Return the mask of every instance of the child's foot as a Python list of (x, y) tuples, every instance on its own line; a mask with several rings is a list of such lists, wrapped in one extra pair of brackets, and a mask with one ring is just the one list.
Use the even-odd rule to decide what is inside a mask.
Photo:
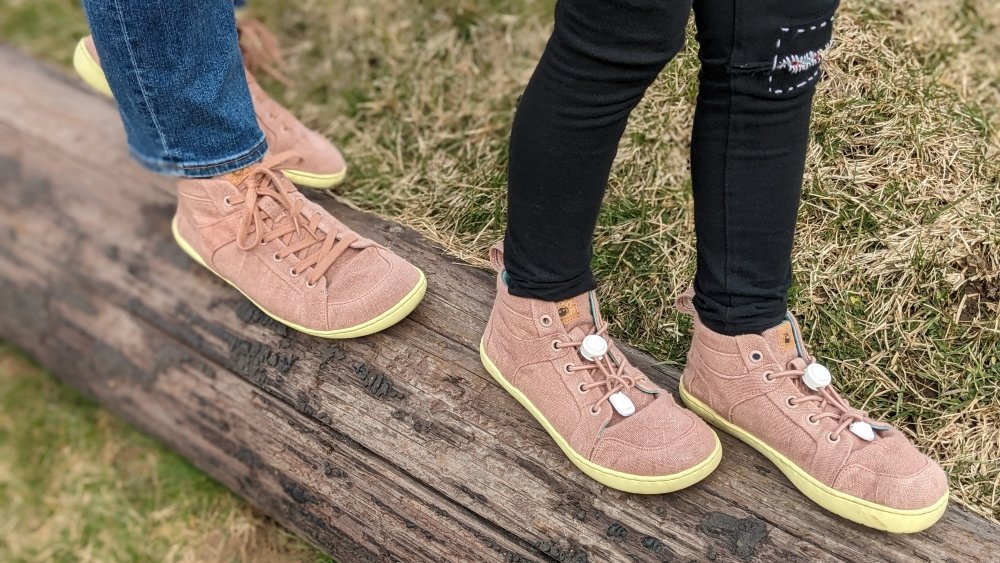
[[(295, 151), (296, 159), (288, 162), (284, 171), (287, 177), (297, 184), (314, 188), (330, 188), (342, 182), (346, 175), (346, 164), (339, 150), (324, 137), (309, 129), (275, 101), (261, 88), (248, 70), (246, 75), (259, 125), (264, 134), (272, 153)], [(97, 52), (91, 36), (80, 39), (74, 54), (74, 68), (87, 84), (107, 96), (112, 96), (112, 92), (100, 64)]]
[(421, 271), (387, 249), (356, 234), (318, 205), (307, 200), (282, 174), (283, 164), (293, 155), (283, 154), (267, 157), (264, 162), (231, 174), (209, 179), (181, 180), (178, 185), (179, 203), (172, 230), (177, 241), (191, 257), (234, 286), (271, 317), (299, 331), (324, 338), (349, 338), (367, 335), (385, 329), (407, 316), (423, 298), (427, 283)]
[(871, 420), (864, 412), (851, 408), (835, 390), (828, 371), (806, 352), (797, 323), (789, 313), (786, 321), (760, 335), (725, 336), (714, 332), (701, 323), (692, 304), (694, 293), (691, 289), (677, 300), (677, 309), (694, 317), (694, 337), (681, 382), (681, 397), (691, 409), (716, 426), (743, 440), (769, 458), (803, 494), (831, 512), (869, 527), (899, 533), (917, 532), (934, 524), (946, 510), (949, 484), (942, 468), (911, 445), (903, 434), (888, 426)]
[[(631, 366), (607, 335), (607, 324), (601, 319), (593, 291), (559, 303), (510, 296), (502, 273), (498, 276), (496, 301), (480, 347), (482, 360), (488, 372), (536, 418), (573, 463), (588, 476), (609, 487), (633, 493), (666, 493), (692, 485), (714, 471), (721, 458), (721, 445), (715, 433), (701, 420), (675, 403), (670, 393), (659, 388), (637, 369)], [(491, 261), (498, 272), (503, 272), (502, 250), (498, 244), (491, 251)]]

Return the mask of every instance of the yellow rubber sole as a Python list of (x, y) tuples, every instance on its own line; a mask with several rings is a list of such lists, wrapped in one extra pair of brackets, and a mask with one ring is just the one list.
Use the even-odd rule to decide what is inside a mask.
[(297, 185), (303, 186), (316, 189), (328, 189), (336, 186), (342, 183), (346, 176), (347, 171), (346, 167), (339, 172), (331, 174), (316, 174), (304, 171), (291, 169), (284, 169), (283, 172), (288, 179)]
[(276, 321), (293, 329), (313, 336), (330, 339), (342, 339), (355, 338), (372, 334), (383, 330), (397, 323), (410, 314), (422, 300), (426, 292), (427, 283), (424, 273), (418, 269), (420, 277), (415, 287), (400, 301), (391, 308), (369, 321), (350, 327), (329, 331), (323, 331), (306, 328), (283, 319), (269, 311), (251, 298), (232, 282), (212, 269), (194, 250), (188, 242), (178, 233), (176, 217), (172, 222), (172, 233), (177, 243), (191, 258), (236, 289), (263, 312)]
[(574, 465), (591, 478), (609, 487), (626, 492), (641, 494), (657, 494), (673, 492), (690, 486), (704, 479), (719, 465), (722, 455), (721, 443), (715, 435), (715, 448), (710, 456), (699, 464), (684, 471), (671, 475), (655, 476), (635, 475), (621, 472), (598, 465), (588, 460), (573, 449), (526, 396), (511, 384), (506, 379), (486, 354), (484, 343), (481, 340), (480, 349), (481, 360), (488, 373), (538, 421)]
[[(93, 58), (85, 45), (85, 39), (81, 39), (74, 50), (73, 61), (74, 68), (78, 74), (87, 85), (106, 96), (113, 98), (113, 94), (104, 72), (98, 61)], [(327, 189), (335, 187), (344, 181), (347, 171), (346, 166), (343, 170), (330, 174), (318, 174), (300, 170), (288, 169), (283, 170), (286, 177), (295, 184), (316, 189)]]
[(948, 502), (948, 493), (929, 507), (921, 509), (903, 510), (881, 505), (849, 495), (826, 485), (813, 477), (797, 465), (750, 433), (724, 419), (709, 407), (687, 392), (682, 381), (680, 387), (681, 398), (687, 407), (713, 425), (743, 441), (772, 461), (800, 492), (825, 509), (843, 518), (875, 529), (896, 533), (914, 533), (928, 528), (939, 520), (946, 510)]

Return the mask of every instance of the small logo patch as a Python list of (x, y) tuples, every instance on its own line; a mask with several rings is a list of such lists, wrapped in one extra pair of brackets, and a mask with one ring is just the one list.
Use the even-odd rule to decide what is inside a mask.
[(791, 326), (787, 321), (781, 326), (780, 337), (781, 347), (783, 351), (787, 352), (795, 348), (795, 344)]
[(564, 324), (572, 322), (579, 318), (580, 314), (575, 299), (572, 298), (562, 301), (556, 303), (557, 309), (560, 319)]

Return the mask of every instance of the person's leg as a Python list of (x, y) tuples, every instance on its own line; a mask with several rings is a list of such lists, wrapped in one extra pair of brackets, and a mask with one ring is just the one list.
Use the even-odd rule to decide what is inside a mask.
[(267, 150), (267, 142), (257, 122), (240, 55), (232, 5), (224, 1), (204, 2), (193, 0), (84, 0), (84, 5), (102, 66), (119, 108), (132, 154), (145, 166), (158, 173), (186, 177), (210, 177), (241, 169), (260, 160)]
[(766, 454), (810, 500), (840, 516), (874, 528), (902, 533), (922, 530), (938, 520), (947, 508), (948, 480), (942, 469), (908, 442), (904, 434), (850, 406), (836, 391), (836, 378), (810, 354), (795, 318), (786, 311), (791, 249), (807, 142), (811, 100), (823, 51), (829, 41), (836, 0), (694, 0), (702, 69), (692, 150), (699, 260), (695, 287), (678, 298), (678, 309), (694, 318), (694, 335), (680, 384), (680, 396), (693, 411)]
[(512, 295), (555, 301), (578, 295), (596, 286), (590, 268), (593, 232), (614, 156), (629, 114), (662, 68), (683, 46), (685, 26), (690, 13), (690, 0), (562, 0), (557, 3), (555, 29), (517, 109), (510, 141), (508, 210), (509, 218), (504, 244), (506, 269)]
[(729, 335), (760, 332), (783, 322), (791, 279), (790, 261), (808, 137), (811, 106), (822, 50), (831, 38), (831, 17), (838, 0), (735, 2), (731, 0), (696, 0), (694, 5), (702, 68), (692, 140), (691, 157), (698, 253), (695, 305), (703, 322), (717, 332)]
[[(109, 51), (124, 36), (123, 29), (131, 26), (131, 41), (148, 25), (158, 39), (151, 42), (144, 38), (135, 52), (119, 49), (118, 58), (110, 61), (115, 73), (133, 78), (122, 87), (127, 92), (143, 92), (137, 87), (146, 86), (155, 96), (140, 99), (137, 106), (129, 97), (121, 115), (136, 127), (127, 127), (134, 153), (155, 169), (162, 172), (189, 175), (174, 171), (175, 163), (164, 163), (163, 145), (187, 144), (207, 130), (188, 130), (194, 119), (171, 122), (190, 134), (185, 138), (170, 141), (175, 132), (168, 127), (158, 145), (155, 139), (144, 144), (153, 146), (140, 147), (139, 140), (161, 135), (156, 122), (157, 113), (169, 112), (191, 102), (191, 96), (175, 99), (173, 106), (159, 107), (157, 102), (175, 92), (167, 85), (157, 89), (164, 72), (174, 68), (158, 58), (164, 41), (176, 42), (163, 52), (168, 55), (191, 49), (192, 39), (199, 44), (206, 40), (226, 56), (212, 58), (217, 75), (226, 79), (212, 101), (211, 96), (195, 98), (198, 110), (215, 108), (214, 101), (239, 96), (240, 83), (232, 83), (231, 24), (220, 10), (212, 10), (212, 20), (223, 19), (221, 32), (202, 39), (205, 26), (189, 29), (183, 27), (195, 7), (194, 13), (201, 14), (199, 5), (173, 0), (169, 13), (181, 15), (176, 20), (183, 24), (173, 28), (173, 35), (159, 35), (164, 22), (157, 16), (149, 16), (144, 9), (133, 8), (129, 0), (94, 0), (90, 5), (97, 34), (111, 44)], [(237, 18), (236, 29), (242, 51), (241, 62), (258, 124), (271, 152), (294, 151), (298, 158), (288, 162), (284, 174), (297, 184), (314, 188), (332, 188), (345, 179), (347, 166), (341, 153), (328, 139), (307, 127), (267, 94), (254, 78), (251, 70), (256, 69), (287, 84), (277, 41), (260, 22), (244, 15)], [(113, 96), (93, 36), (81, 38), (74, 54), (74, 67), (87, 84), (106, 95)], [(244, 103), (234, 105), (235, 114), (215, 109), (215, 115), (244, 124)], [(200, 92), (214, 87), (210, 73), (197, 76), (199, 84), (190, 84)], [(121, 14), (125, 24), (101, 16), (109, 10)], [(152, 54), (157, 65), (147, 65), (145, 59)], [(243, 2), (236, 1), (236, 12), (242, 12)], [(217, 144), (203, 147), (208, 153), (217, 148)], [(189, 60), (183, 66), (190, 71), (192, 64)], [(141, 84), (137, 83), (140, 76), (146, 81)], [(201, 54), (218, 52), (210, 49)], [(242, 140), (234, 146), (247, 144)]]
[(226, 1), (172, 0), (84, 0), (98, 54), (75, 59), (94, 81), (105, 79), (118, 104), (133, 155), (155, 172), (184, 177), (178, 184), (178, 206), (171, 227), (179, 246), (194, 260), (239, 289), (268, 315), (295, 329), (324, 338), (352, 338), (377, 332), (403, 319), (422, 300), (427, 284), (422, 272), (392, 252), (355, 233), (296, 190), (288, 178), (288, 168), (304, 162), (297, 148), (310, 143), (308, 137), (290, 149), (266, 155), (268, 144), (255, 116), (255, 104), (277, 126), (295, 119), (273, 115), (283, 109), (254, 91), (263, 92), (248, 80), (242, 64), (232, 4)]
[(637, 493), (663, 493), (681, 489), (707, 476), (719, 463), (722, 445), (705, 423), (676, 404), (669, 393), (653, 384), (641, 371), (630, 365), (614, 344), (601, 317), (589, 265), (593, 231), (612, 161), (629, 114), (661, 69), (681, 48), (690, 4), (687, 0), (562, 0), (557, 4), (555, 30), (518, 108), (511, 137), (509, 219), (505, 242), (491, 249), (491, 262), (498, 272), (496, 300), (482, 341), (481, 358), (488, 372), (540, 422), (567, 455), (586, 474), (609, 487)]

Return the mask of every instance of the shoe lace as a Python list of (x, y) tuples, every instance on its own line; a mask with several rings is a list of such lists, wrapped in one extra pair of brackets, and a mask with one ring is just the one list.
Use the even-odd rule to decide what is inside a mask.
[[(580, 385), (580, 390), (585, 392), (595, 388), (604, 387), (605, 392), (601, 398), (591, 405), (591, 413), (596, 414), (602, 405), (618, 392), (625, 393), (633, 388), (637, 381), (645, 379), (642, 375), (634, 377), (626, 373), (628, 362), (623, 358), (619, 359), (614, 357), (610, 349), (602, 356), (589, 361), (579, 350), (585, 345), (581, 340), (568, 342), (555, 341), (554, 345), (557, 349), (565, 347), (573, 348), (579, 351), (577, 355), (583, 362), (582, 364), (568, 365), (565, 369), (570, 372), (579, 371), (598, 371), (602, 377), (591, 382)], [(601, 320), (597, 320), (595, 330), (592, 334), (601, 337), (606, 341), (610, 342), (607, 336), (609, 325)]]
[[(243, 204), (243, 213), (237, 233), (237, 244), (239, 249), (247, 251), (294, 233), (295, 237), (287, 237), (284, 248), (275, 252), (274, 258), (279, 261), (294, 254), (303, 256), (289, 271), (294, 277), (312, 267), (312, 271), (306, 280), (309, 285), (315, 285), (352, 243), (360, 238), (355, 232), (335, 230), (328, 232), (318, 229), (324, 215), (317, 210), (307, 217), (303, 212), (306, 202), (302, 197), (291, 199), (284, 187), (288, 182), (280, 171), (282, 166), (298, 157), (293, 153), (287, 152), (273, 156), (267, 163), (254, 166), (239, 185), (242, 189), (239, 195), (229, 197), (228, 202), (232, 205)], [(271, 198), (287, 213), (276, 222), (261, 205), (263, 198)]]
[[(803, 386), (812, 392), (800, 397), (789, 399), (789, 404), (793, 406), (811, 402), (816, 403), (820, 412), (810, 415), (810, 423), (826, 418), (834, 419), (838, 424), (834, 431), (830, 433), (831, 441), (839, 440), (841, 434), (855, 422), (867, 422), (867, 412), (851, 407), (845, 399), (840, 396), (831, 384), (824, 385), (814, 390), (803, 381)], [(785, 370), (765, 373), (765, 376), (771, 378), (785, 378), (802, 379), (806, 376), (807, 364), (802, 358), (793, 358), (786, 366)], [(833, 413), (827, 408), (832, 407)]]
[(285, 73), (287, 65), (282, 56), (278, 41), (266, 26), (259, 20), (248, 17), (242, 17), (237, 20), (237, 28), (240, 47), (246, 67), (253, 73), (259, 71), (282, 83), (286, 87), (290, 87), (292, 83)]

